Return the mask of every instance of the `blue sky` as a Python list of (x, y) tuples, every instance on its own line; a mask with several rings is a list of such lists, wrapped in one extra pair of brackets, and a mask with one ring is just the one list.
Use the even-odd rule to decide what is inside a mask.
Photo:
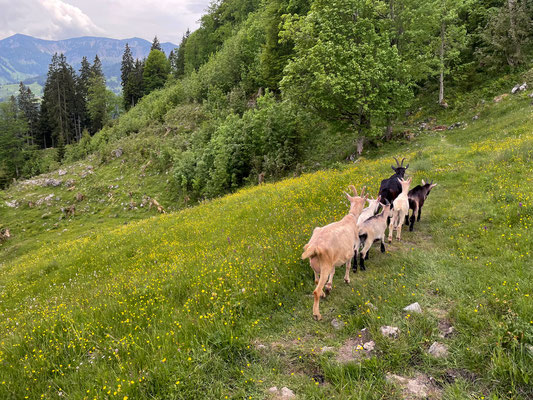
[(178, 44), (187, 28), (193, 30), (198, 27), (198, 21), (208, 7), (210, 0), (15, 0), (0, 0), (0, 40), (16, 33), (21, 33), (45, 39), (56, 40), (80, 36), (102, 36), (120, 39), (135, 37), (140, 37), (151, 41), (156, 34), (161, 42), (169, 41)]

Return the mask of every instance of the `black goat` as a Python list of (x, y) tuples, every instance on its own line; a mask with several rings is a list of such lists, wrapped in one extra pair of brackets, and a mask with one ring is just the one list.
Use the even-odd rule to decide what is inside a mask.
[(381, 183), (379, 193), (378, 195), (381, 196), (381, 201), (385, 202), (386, 199), (391, 205), (398, 195), (401, 193), (402, 189), (399, 179), (403, 179), (405, 174), (406, 169), (410, 166), (407, 164), (404, 168), (403, 163), (406, 158), (402, 158), (401, 165), (395, 157), (394, 158), (396, 162), (396, 167), (392, 166), (391, 167), (396, 173), (389, 178), (382, 180)]
[(431, 181), (429, 184), (422, 180), (422, 185), (418, 185), (412, 189), (408, 192), (409, 208), (410, 210), (414, 210), (410, 218), (408, 214), (405, 218), (405, 223), (409, 225), (409, 220), (410, 222), (409, 231), (413, 231), (414, 227), (415, 218), (415, 214), (418, 214), (417, 221), (420, 221), (421, 214), (421, 210), (432, 188), (438, 184)]

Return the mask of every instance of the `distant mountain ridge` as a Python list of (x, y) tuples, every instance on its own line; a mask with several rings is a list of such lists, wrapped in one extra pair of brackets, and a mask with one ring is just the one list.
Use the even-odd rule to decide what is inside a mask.
[[(96, 53), (102, 62), (104, 74), (105, 74), (110, 88), (116, 91), (120, 89), (120, 65), (126, 43), (128, 43), (134, 58), (145, 58), (150, 52), (151, 42), (141, 38), (115, 39), (100, 37), (81, 37), (54, 41), (41, 39), (21, 34), (16, 34), (10, 37), (0, 40), (0, 85), (18, 84), (22, 80), (25, 84), (37, 83), (44, 85), (48, 68), (53, 53), (63, 53), (77, 72), (79, 68), (83, 55), (92, 63)], [(168, 55), (177, 45), (169, 42), (161, 43), (162, 50)]]

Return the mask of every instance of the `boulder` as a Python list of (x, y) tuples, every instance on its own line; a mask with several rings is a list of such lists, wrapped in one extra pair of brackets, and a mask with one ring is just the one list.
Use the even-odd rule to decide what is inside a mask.
[(434, 357), (438, 358), (442, 358), (447, 356), (448, 354), (448, 348), (446, 345), (436, 342), (434, 342), (430, 347), (428, 351), (428, 353)]
[(294, 392), (290, 389), (286, 387), (283, 387), (281, 390), (281, 398), (283, 399), (294, 398), (295, 396)]
[(405, 311), (416, 313), (422, 313), (422, 311), (421, 307), (418, 302), (416, 302), (409, 305), (402, 309)]
[(393, 338), (397, 338), (399, 334), (399, 329), (398, 327), (386, 326), (382, 326), (380, 329), (383, 336)]
[(111, 150), (111, 154), (114, 158), (118, 158), (122, 156), (123, 152), (122, 148), (118, 148), (116, 149), (112, 151)]
[(49, 187), (47, 186), (57, 187), (61, 185), (62, 184), (62, 180), (50, 178), (48, 178), (44, 180), (43, 187)]

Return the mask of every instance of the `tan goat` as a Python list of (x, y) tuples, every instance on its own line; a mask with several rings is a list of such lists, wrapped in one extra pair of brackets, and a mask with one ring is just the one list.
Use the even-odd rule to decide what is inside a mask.
[(391, 213), (391, 218), (389, 226), (389, 230), (388, 239), (389, 243), (392, 242), (393, 232), (396, 228), (397, 234), (397, 240), (400, 241), (401, 239), (401, 231), (403, 223), (405, 219), (409, 212), (409, 207), (408, 194), (410, 185), (412, 178), (405, 180), (400, 178), (398, 179), (400, 183), (402, 188), (402, 192), (398, 196), (393, 202), (393, 209)]
[[(349, 212), (341, 221), (335, 222), (323, 227), (318, 227), (314, 229), (311, 239), (304, 247), (304, 252), (300, 258), (305, 259), (310, 258), (310, 265), (314, 271), (316, 287), (313, 293), (314, 295), (313, 315), (316, 320), (321, 320), (321, 315), (319, 309), (319, 305), (320, 297), (325, 297), (325, 293), (322, 290), (327, 280), (326, 293), (331, 290), (332, 280), (336, 267), (345, 264), (346, 268), (344, 279), (346, 283), (350, 283), (349, 273), (351, 260), (355, 252), (359, 247), (359, 242), (357, 221), (366, 201), (366, 197), (359, 197), (354, 186), (350, 186), (354, 193), (353, 197), (345, 193), (350, 203), (350, 208)], [(364, 188), (360, 195), (363, 196)]]

